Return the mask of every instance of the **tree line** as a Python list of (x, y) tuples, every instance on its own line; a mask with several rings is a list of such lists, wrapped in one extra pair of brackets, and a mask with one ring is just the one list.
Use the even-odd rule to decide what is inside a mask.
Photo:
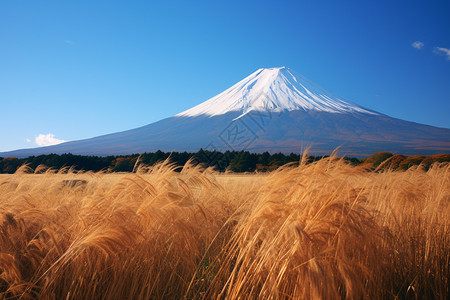
[[(246, 151), (228, 151), (224, 152), (214, 151), (209, 151), (201, 149), (197, 152), (166, 152), (158, 151), (151, 153), (136, 154), (123, 156), (91, 156), (68, 154), (59, 155), (55, 154), (32, 156), (25, 158), (18, 158), (14, 157), (4, 158), (0, 158), (0, 173), (14, 173), (20, 166), (25, 165), (34, 170), (40, 165), (44, 165), (51, 168), (58, 169), (65, 167), (71, 167), (75, 170), (93, 171), (124, 172), (132, 172), (135, 168), (137, 164), (152, 165), (156, 163), (167, 159), (172, 163), (178, 166), (184, 166), (190, 159), (195, 164), (200, 164), (206, 167), (212, 167), (216, 170), (222, 172), (227, 170), (235, 172), (239, 172), (270, 171), (282, 165), (289, 163), (297, 163), (300, 159), (301, 155), (292, 153), (288, 154), (279, 153), (271, 154), (267, 152), (261, 153), (253, 153)], [(308, 159), (312, 161), (322, 158), (324, 156), (310, 156)], [(356, 163), (360, 161), (356, 159), (348, 159)]]
[[(187, 161), (192, 160), (194, 164), (200, 164), (206, 167), (212, 167), (218, 171), (223, 172), (228, 170), (234, 172), (265, 172), (273, 170), (288, 163), (296, 163), (300, 162), (301, 155), (293, 153), (289, 154), (277, 153), (271, 154), (267, 152), (261, 153), (253, 153), (246, 151), (232, 151), (220, 152), (201, 149), (197, 152), (167, 152), (157, 151), (153, 153), (136, 154), (124, 156), (91, 156), (67, 154), (59, 155), (55, 154), (32, 156), (25, 158), (10, 157), (6, 158), (0, 158), (0, 173), (13, 173), (24, 164), (33, 170), (42, 165), (55, 169), (70, 167), (76, 170), (90, 171), (125, 172), (132, 172), (138, 164), (153, 165), (158, 162), (168, 159), (172, 163), (178, 166), (183, 166)], [(378, 152), (364, 159), (344, 157), (347, 162), (353, 165), (364, 165), (367, 169), (386, 168), (405, 170), (412, 166), (422, 164), (426, 169), (435, 162), (450, 162), (450, 154), (439, 154), (431, 156), (417, 155), (413, 156), (397, 155), (387, 152)], [(325, 156), (308, 156), (308, 163), (321, 159)]]

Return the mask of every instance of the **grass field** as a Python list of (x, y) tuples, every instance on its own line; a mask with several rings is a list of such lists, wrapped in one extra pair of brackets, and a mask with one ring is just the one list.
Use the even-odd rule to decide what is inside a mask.
[(415, 299), (419, 298), (444, 299), (449, 298), (450, 249), (450, 174), (448, 165), (435, 165), (425, 172), (419, 167), (400, 172), (386, 170), (371, 172), (350, 166), (334, 157), (306, 165), (283, 167), (269, 174), (223, 175), (187, 164), (179, 173), (167, 163), (148, 168), (142, 168), (131, 174), (74, 173), (66, 169), (57, 172), (38, 167), (35, 174), (28, 174), (25, 166), (13, 175), (0, 175), (0, 299), (249, 299), (253, 298), (270, 299)]

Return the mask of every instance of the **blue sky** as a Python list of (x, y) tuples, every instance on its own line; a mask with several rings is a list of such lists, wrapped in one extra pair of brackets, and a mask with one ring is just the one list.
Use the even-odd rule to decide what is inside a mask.
[(326, 89), (358, 104), (394, 117), (450, 129), (450, 1), (171, 1), (24, 1), (2, 0), (0, 4), (0, 152), (51, 143), (52, 139), (77, 140), (142, 126), (176, 114), (208, 99), (262, 67), (288, 66)]

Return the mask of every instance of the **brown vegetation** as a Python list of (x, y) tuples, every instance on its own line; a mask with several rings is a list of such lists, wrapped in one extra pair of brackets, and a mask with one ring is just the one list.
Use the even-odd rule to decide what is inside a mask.
[(389, 152), (379, 152), (373, 154), (369, 157), (361, 160), (363, 166), (370, 169), (380, 169), (402, 170), (406, 170), (412, 167), (419, 166), (426, 170), (436, 163), (450, 163), (450, 154), (438, 154), (427, 156), (421, 155), (417, 155), (407, 156), (399, 154), (394, 155)]
[(311, 298), (331, 299), (346, 298), (428, 298), (445, 299), (449, 297), (450, 253), (450, 187), (449, 166), (434, 164), (426, 171), (418, 167), (396, 172), (388, 169), (368, 173), (363, 167), (353, 167), (338, 159), (331, 157), (307, 165), (285, 166), (267, 175), (238, 176), (220, 175), (187, 164), (179, 173), (167, 162), (148, 168), (140, 167), (134, 174), (76, 173), (65, 168), (57, 172), (40, 167), (32, 175), (24, 166), (13, 175), (0, 175), (0, 299), (141, 299), (262, 298), (266, 299)]

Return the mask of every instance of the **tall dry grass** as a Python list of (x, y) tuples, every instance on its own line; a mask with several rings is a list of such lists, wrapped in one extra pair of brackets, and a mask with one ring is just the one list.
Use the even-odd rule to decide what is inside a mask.
[(77, 173), (67, 168), (59, 171), (38, 168), (33, 174), (24, 166), (15, 175), (0, 176), (0, 299), (248, 299), (252, 298), (273, 299), (325, 299), (348, 298), (388, 299), (425, 298), (445, 299), (449, 297), (450, 253), (450, 182), (448, 166), (435, 165), (426, 172), (419, 167), (403, 172), (384, 171), (370, 172), (349, 166), (334, 156), (308, 165), (285, 166), (267, 176), (220, 175), (188, 164), (179, 172), (167, 162), (151, 167), (141, 167), (132, 174)]

